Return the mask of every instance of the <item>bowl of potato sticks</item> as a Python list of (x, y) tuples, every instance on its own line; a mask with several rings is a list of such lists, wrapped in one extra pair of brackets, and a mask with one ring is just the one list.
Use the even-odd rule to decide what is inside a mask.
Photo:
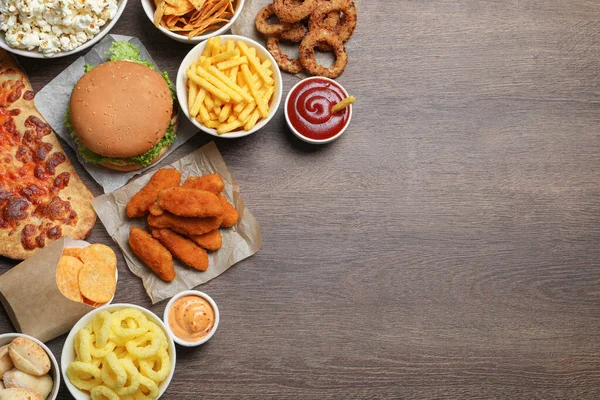
[(230, 28), (241, 13), (245, 0), (141, 0), (143, 8), (147, 16), (160, 31), (167, 36), (177, 41), (185, 43), (197, 43), (225, 32)]
[(252, 134), (267, 124), (275, 114), (281, 101), (282, 93), (282, 79), (280, 70), (270, 53), (258, 43), (245, 37), (234, 35), (223, 35), (214, 37), (195, 46), (184, 58), (178, 71), (176, 83), (177, 95), (180, 106), (187, 118), (202, 131), (214, 136), (228, 138), (238, 138)]
[(87, 400), (101, 398), (142, 398), (157, 399), (165, 392), (172, 378), (175, 369), (176, 359), (175, 345), (161, 319), (148, 310), (134, 304), (114, 304), (101, 307), (82, 317), (73, 327), (66, 339), (61, 357), (62, 375), (68, 389), (76, 400)]
[(18, 398), (56, 400), (60, 386), (60, 374), (57, 361), (50, 349), (43, 343), (32, 336), (16, 333), (7, 333), (0, 335), (0, 376), (3, 382), (2, 394), (1, 398)]

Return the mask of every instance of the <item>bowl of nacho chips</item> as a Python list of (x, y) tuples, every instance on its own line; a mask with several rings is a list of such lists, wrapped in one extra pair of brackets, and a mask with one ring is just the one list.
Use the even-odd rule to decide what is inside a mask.
[(244, 4), (244, 0), (141, 0), (143, 8), (147, 16), (158, 29), (168, 37), (183, 43), (197, 43), (225, 32), (230, 28), (240, 14)]

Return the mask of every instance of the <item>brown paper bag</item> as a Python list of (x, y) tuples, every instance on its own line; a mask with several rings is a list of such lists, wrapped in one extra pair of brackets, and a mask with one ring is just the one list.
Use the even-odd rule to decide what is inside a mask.
[(30, 335), (44, 342), (48, 341), (69, 331), (81, 317), (94, 309), (92, 306), (70, 300), (63, 295), (59, 290), (56, 283), (56, 270), (66, 239), (61, 238), (45, 248), (37, 252), (31, 257), (0, 276), (0, 300), (11, 320), (15, 328), (18, 332)]

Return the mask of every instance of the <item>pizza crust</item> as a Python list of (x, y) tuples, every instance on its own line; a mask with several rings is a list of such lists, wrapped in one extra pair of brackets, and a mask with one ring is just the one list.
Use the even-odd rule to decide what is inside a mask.
[[(26, 259), (41, 248), (25, 249), (22, 240), (22, 232), (25, 226), (31, 224), (37, 227), (48, 221), (62, 230), (62, 235), (49, 235), (43, 237), (44, 247), (61, 236), (68, 236), (74, 239), (83, 239), (89, 235), (96, 221), (96, 215), (91, 205), (91, 201), (94, 197), (78, 175), (70, 161), (65, 154), (65, 161), (56, 166), (53, 178), (65, 172), (70, 174), (68, 184), (56, 194), (61, 200), (69, 202), (72, 208), (77, 214), (77, 221), (72, 225), (49, 219), (41, 215), (33, 215), (29, 206), (29, 217), (19, 220), (15, 227), (0, 228), (0, 255), (19, 260)], [(0, 106), (6, 102), (6, 92), (4, 84), (14, 83), (21, 80), (23, 86), (20, 98), (8, 106), (7, 110), (20, 109), (20, 114), (13, 117), (17, 130), (23, 135), (26, 131), (25, 121), (32, 116), (46, 123), (44, 119), (35, 107), (32, 95), (30, 83), (23, 71), (13, 58), (5, 51), (0, 49)], [(55, 133), (52, 131), (41, 139), (43, 143), (48, 143), (52, 145), (52, 150), (47, 154), (46, 161), (56, 153), (65, 153)], [(13, 157), (18, 149), (14, 148), (12, 152)]]

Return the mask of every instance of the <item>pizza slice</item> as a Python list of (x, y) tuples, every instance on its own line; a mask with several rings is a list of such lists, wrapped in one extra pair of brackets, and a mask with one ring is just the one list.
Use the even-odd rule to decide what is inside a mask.
[(78, 240), (88, 236), (97, 219), (91, 204), (93, 195), (80, 178), (67, 158), (54, 132), (35, 107), (33, 100), (34, 96), (31, 86), (24, 72), (12, 57), (5, 51), (0, 49), (0, 255), (15, 259), (25, 259), (41, 248), (64, 235)]

